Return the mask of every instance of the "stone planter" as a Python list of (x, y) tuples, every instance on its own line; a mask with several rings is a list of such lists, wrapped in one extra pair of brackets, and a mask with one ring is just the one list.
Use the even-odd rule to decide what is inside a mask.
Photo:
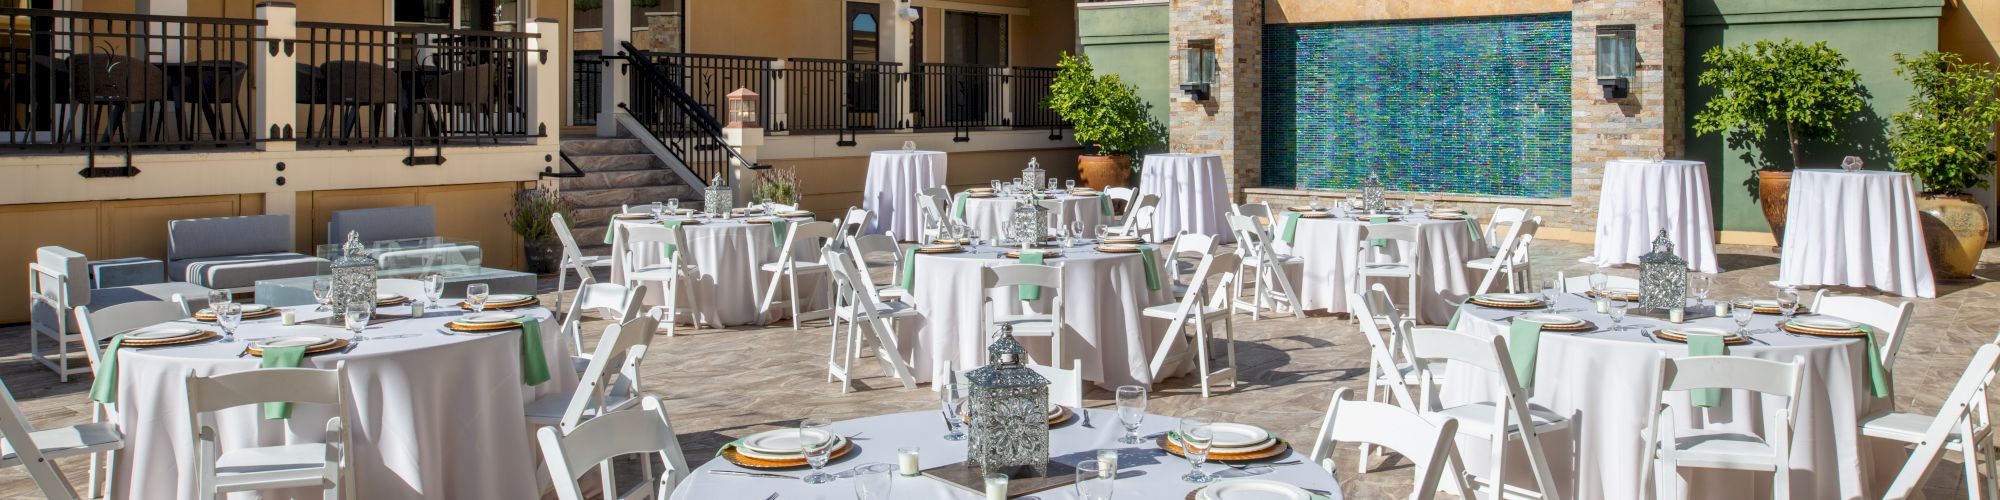
[(1132, 159), (1130, 155), (1080, 155), (1078, 163), (1079, 175), (1084, 185), (1092, 189), (1101, 190), (1110, 187), (1119, 187), (1128, 185), (1132, 172), (1130, 167)]
[(1978, 265), (1980, 254), (1987, 240), (1989, 228), (1985, 209), (1968, 195), (1927, 193), (1919, 197), (1915, 204), (1919, 211), (1928, 254), (1936, 277), (1951, 279), (1971, 278)]
[(547, 241), (527, 241), (523, 244), (527, 263), (527, 272), (534, 274), (548, 274), (554, 272), (558, 267), (563, 251), (561, 243), (555, 240)]
[(1778, 246), (1783, 246), (1792, 173), (1788, 171), (1757, 171), (1758, 192), (1761, 208)]

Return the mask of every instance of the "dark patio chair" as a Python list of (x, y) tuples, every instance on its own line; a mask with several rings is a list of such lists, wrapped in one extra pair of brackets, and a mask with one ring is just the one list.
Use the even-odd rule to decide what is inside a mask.
[(25, 64), (9, 64), (5, 66), (16, 71), (6, 75), (7, 102), (13, 104), (5, 107), (5, 121), (10, 130), (29, 135), (10, 141), (16, 144), (41, 142), (33, 138), (32, 134), (45, 131), (52, 135), (48, 142), (59, 144), (67, 140), (66, 117), (74, 103), (71, 78), (67, 62), (46, 56), (34, 55), (28, 57)]
[[(220, 107), (226, 105), (232, 107), (236, 127), (243, 138), (254, 137), (247, 119), (247, 110), (237, 102), (248, 74), (248, 66), (242, 62), (211, 60), (167, 65), (166, 72), (174, 84), (170, 87), (169, 100), (183, 106), (194, 106), (202, 117), (212, 137), (219, 141), (229, 140), (228, 124), (222, 123)], [(179, 123), (183, 140), (190, 141), (195, 140), (195, 123)]]
[(395, 72), (379, 64), (362, 61), (329, 61), (320, 66), (325, 75), (325, 99), (321, 102), (329, 106), (325, 124), (329, 130), (332, 126), (333, 115), (337, 112), (342, 113), (341, 138), (351, 138), (360, 132), (359, 116), (361, 108), (366, 107), (370, 109), (373, 131), (376, 137), (384, 136), (384, 115), (386, 106), (397, 103), (399, 99), (398, 78)]
[(324, 72), (319, 68), (306, 63), (296, 63), (295, 90), (295, 103), (305, 105), (307, 116), (303, 123), (304, 127), (302, 138), (313, 138), (319, 105), (325, 100), (326, 88), (326, 80)]
[(423, 103), (438, 109), (432, 113), (433, 129), (439, 133), (450, 133), (442, 119), (447, 113), (458, 112), (468, 113), (476, 122), (477, 130), (491, 137), (497, 145), (504, 103), (500, 103), (501, 91), (500, 68), (495, 64), (479, 64), (439, 76), (425, 90)]
[[(146, 141), (149, 137), (156, 141), (164, 126), (164, 105), (167, 93), (165, 73), (157, 66), (132, 57), (114, 54), (86, 54), (71, 57), (68, 61), (72, 77), (72, 91), (78, 103), (85, 107), (80, 114), (87, 134), (95, 134), (99, 126), (98, 114), (109, 107), (109, 116), (98, 142), (110, 143), (114, 134), (128, 142)], [(125, 115), (135, 105), (140, 112), (138, 141), (126, 133)]]

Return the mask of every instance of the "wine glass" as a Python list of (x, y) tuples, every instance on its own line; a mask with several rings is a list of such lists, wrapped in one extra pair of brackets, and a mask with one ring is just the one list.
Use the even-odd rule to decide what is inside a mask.
[(1622, 321), (1626, 318), (1630, 303), (1625, 301), (1611, 301), (1609, 315), (1613, 323), (1614, 327), (1611, 331), (1619, 331), (1623, 330)]
[(1729, 312), (1731, 318), (1737, 325), (1739, 335), (1748, 335), (1747, 326), (1751, 321), (1754, 316), (1754, 308), (1742, 305), (1748, 300), (1739, 300), (1731, 308)]
[(1055, 191), (1057, 188), (1057, 181), (1054, 179), (1049, 179), (1047, 182), (1047, 187), (1048, 191)]
[(365, 338), (362, 334), (372, 317), (372, 304), (364, 303), (353, 303), (345, 306), (344, 311), (345, 328), (352, 333), (352, 341), (359, 342)]
[(232, 343), (236, 341), (234, 334), (242, 319), (242, 306), (234, 303), (224, 302), (212, 306), (218, 325), (223, 332), (223, 343)]
[(443, 291), (443, 287), (442, 274), (433, 274), (426, 276), (423, 282), (426, 301), (425, 308), (434, 307), (441, 298)]
[(961, 411), (969, 400), (969, 387), (954, 383), (944, 384), (941, 392), (943, 413), (948, 423), (949, 431), (944, 438), (948, 441), (964, 441), (967, 436), (962, 430), (965, 425), (964, 416)]
[(1002, 183), (1003, 182), (997, 179), (990, 180), (991, 187), (995, 194), (999, 194), (1001, 191)]
[(212, 313), (219, 312), (214, 308), (222, 304), (232, 303), (233, 299), (232, 292), (225, 290), (215, 290), (208, 293), (208, 302)]
[(1321, 211), (1322, 201), (1321, 196), (1317, 193), (1313, 193), (1309, 199), (1309, 207), (1311, 211), (1316, 212)]
[(1541, 282), (1540, 294), (1544, 302), (1544, 306), (1552, 312), (1556, 312), (1555, 307), (1555, 303), (1558, 293), (1556, 286), (1556, 281), (1552, 278), (1544, 278)]
[(1119, 386), (1115, 391), (1116, 405), (1118, 418), (1125, 431), (1125, 435), (1118, 440), (1122, 444), (1139, 444), (1145, 442), (1139, 437), (1138, 430), (1147, 414), (1146, 410), (1148, 397), (1146, 387), (1133, 385)]
[(1116, 470), (1108, 470), (1111, 466), (1099, 460), (1085, 460), (1078, 463), (1076, 467), (1075, 483), (1077, 496), (1081, 500), (1111, 500), (1113, 496)]
[(483, 312), (490, 289), (487, 283), (474, 283), (467, 286), (466, 298), (475, 313)]
[(775, 214), (775, 203), (771, 198), (765, 197), (760, 200), (760, 204), (763, 211), (767, 214)]
[(888, 463), (869, 463), (854, 467), (848, 475), (855, 479), (853, 487), (856, 500), (890, 500), (896, 466)]
[(1095, 226), (1095, 234), (1099, 242), (1102, 243), (1104, 239), (1108, 238), (1110, 236), (1111, 230), (1109, 226), (1104, 224), (1099, 224)]
[(315, 311), (326, 311), (330, 309), (329, 304), (331, 293), (332, 282), (330, 278), (315, 278), (312, 282), (312, 294), (317, 304)]
[(1066, 190), (1075, 190), (1076, 186), (1076, 179), (1065, 179), (1064, 182), (1064, 186)]
[(666, 203), (666, 208), (669, 215), (679, 215), (679, 210), (680, 200), (677, 198), (669, 198)]
[(1713, 275), (1707, 274), (1695, 274), (1690, 282), (1693, 292), (1697, 299), (1697, 305), (1706, 305), (1708, 302), (1708, 298), (1713, 286)]
[(1428, 213), (1435, 211), (1437, 204), (1437, 196), (1433, 194), (1424, 198), (1423, 207), (1425, 212)]
[(1600, 271), (1596, 271), (1589, 274), (1589, 285), (1593, 293), (1600, 297), (1602, 297), (1608, 287), (1608, 275)]
[(1180, 419), (1179, 426), (1180, 444), (1184, 455), (1189, 461), (1191, 468), (1190, 472), (1182, 477), (1184, 481), (1194, 483), (1208, 483), (1214, 479), (1201, 470), (1210, 449), (1214, 435), (1211, 421), (1205, 418), (1193, 417)]
[(1797, 288), (1788, 286), (1781, 290), (1778, 296), (1779, 308), (1787, 323), (1791, 322), (1798, 311), (1800, 299), (1800, 293)]
[(822, 484), (834, 481), (836, 477), (821, 470), (827, 463), (838, 441), (828, 428), (832, 423), (825, 418), (813, 417), (802, 420), (799, 427), (799, 440), (802, 452), (813, 472), (801, 479), (807, 484)]

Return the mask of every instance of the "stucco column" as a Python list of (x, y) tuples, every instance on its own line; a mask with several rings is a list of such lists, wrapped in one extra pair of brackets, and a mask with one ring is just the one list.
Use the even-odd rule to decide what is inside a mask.
[[(1173, 152), (1216, 154), (1221, 156), (1231, 201), (1242, 202), (1243, 188), (1260, 186), (1263, 6), (1259, 0), (1178, 0), (1170, 4), (1169, 114), (1170, 148)], [(1184, 78), (1183, 49), (1196, 40), (1213, 43), (1217, 66), (1216, 81), (1205, 100), (1195, 100), (1178, 89)]]
[[(1577, 0), (1572, 13), (1572, 130), (1572, 207), (1568, 216), (1545, 221), (1546, 225), (1566, 229), (1585, 235), (1594, 234), (1606, 161), (1621, 158), (1678, 158), (1685, 154), (1684, 120), (1686, 71), (1682, 0)], [(1602, 26), (1630, 25), (1634, 29), (1637, 49), (1636, 71), (1626, 98), (1606, 99), (1597, 79), (1597, 34)]]
[[(918, 61), (914, 61), (911, 49), (911, 40), (914, 29), (912, 21), (903, 15), (901, 9), (912, 6), (908, 0), (880, 0), (878, 10), (878, 53), (882, 61), (901, 63), (903, 72), (915, 72)], [(912, 81), (911, 84), (894, 86), (893, 102), (910, 103), (910, 86), (917, 83)], [(905, 105), (895, 107), (903, 110), (904, 116), (898, 117), (902, 123), (914, 126), (916, 120), (910, 106)]]
[(255, 7), (255, 17), (267, 23), (257, 29), (258, 38), (266, 41), (258, 43), (253, 55), (261, 60), (253, 67), (253, 79), (256, 92), (252, 92), (253, 108), (252, 116), (253, 132), (260, 140), (254, 146), (263, 151), (294, 151), (297, 145), (291, 140), (270, 140), (292, 135), (296, 122), (295, 85), (297, 73), (295, 51), (270, 50), (272, 43), (282, 47), (284, 42), (296, 38), (296, 10), (293, 4), (285, 2), (263, 2)]
[(614, 117), (618, 111), (617, 105), (629, 100), (630, 82), (623, 68), (630, 63), (613, 60), (623, 49), (622, 44), (631, 40), (630, 21), (632, 10), (631, 2), (617, 1), (601, 2), (600, 11), (602, 15), (601, 54), (608, 63), (602, 70), (600, 81), (600, 110), (597, 119), (597, 136), (602, 137), (618, 137), (618, 126)]
[(556, 145), (560, 142), (559, 122), (562, 112), (562, 73), (559, 67), (550, 63), (564, 55), (561, 37), (563, 32), (554, 18), (535, 18), (526, 23), (523, 31), (538, 36), (527, 39), (528, 60), (527, 65), (527, 95), (532, 96), (525, 114), (529, 130), (541, 134), (535, 141), (540, 145)]

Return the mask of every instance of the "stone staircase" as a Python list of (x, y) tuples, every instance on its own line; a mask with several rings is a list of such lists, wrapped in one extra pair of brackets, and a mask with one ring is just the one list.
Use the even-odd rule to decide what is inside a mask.
[(637, 139), (587, 137), (562, 140), (561, 151), (586, 174), (582, 177), (560, 179), (560, 194), (571, 210), (570, 225), (579, 245), (586, 255), (607, 255), (610, 247), (603, 243), (611, 216), (618, 213), (625, 204), (637, 205), (678, 198), (682, 207), (699, 208), (700, 196), (696, 189), (686, 184), (660, 159), (651, 154)]

